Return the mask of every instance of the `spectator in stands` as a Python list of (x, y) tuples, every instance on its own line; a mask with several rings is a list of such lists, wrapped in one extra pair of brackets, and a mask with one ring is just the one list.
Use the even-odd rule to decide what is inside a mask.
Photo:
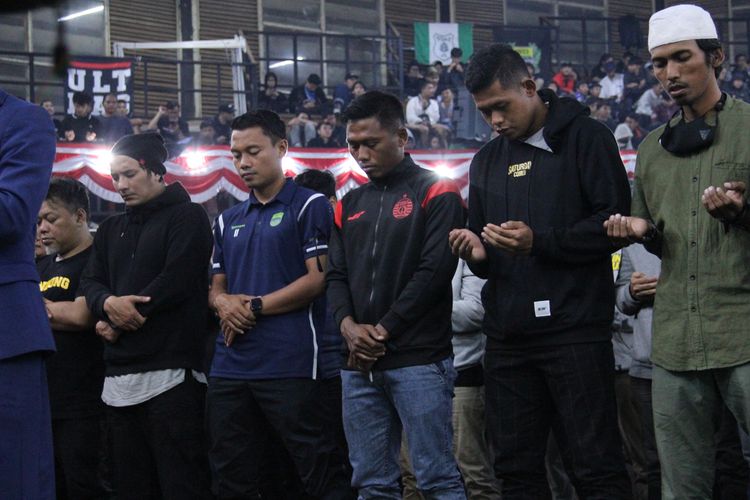
[(605, 67), (609, 62), (614, 63), (614, 58), (609, 53), (605, 53), (600, 56), (599, 64), (592, 69), (591, 76), (591, 80), (594, 82), (599, 82), (606, 76), (608, 72)]
[(425, 74), (425, 80), (435, 85), (436, 90), (439, 85), (440, 77), (439, 73), (434, 67), (429, 67)]
[(297, 114), (303, 111), (310, 115), (324, 115), (328, 110), (328, 99), (321, 86), (322, 81), (319, 75), (313, 73), (309, 75), (305, 83), (293, 89), (290, 95), (289, 102), (289, 108), (290, 112)]
[(634, 113), (629, 113), (626, 117), (624, 122), (629, 128), (633, 134), (631, 140), (632, 149), (637, 149), (640, 144), (645, 138), (648, 133), (648, 131), (641, 127), (638, 120), (638, 116)]
[(526, 65), (529, 75), (529, 77), (533, 79), (536, 85), (539, 89), (543, 88), (545, 81), (537, 71), (533, 63), (527, 62)]
[(231, 137), (231, 123), (235, 115), (235, 108), (233, 104), (230, 103), (226, 103), (219, 106), (218, 113), (213, 120), (213, 126), (215, 134), (215, 144), (228, 144)]
[(412, 130), (418, 138), (419, 145), (424, 148), (430, 147), (430, 135), (434, 134), (438, 135), (442, 147), (447, 147), (447, 136), (449, 131), (447, 127), (439, 123), (440, 115), (439, 107), (437, 102), (433, 97), (435, 93), (436, 87), (433, 83), (424, 80), (420, 87), (420, 94), (408, 100), (406, 107), (406, 127)]
[(117, 102), (117, 106), (116, 110), (118, 115), (125, 117), (129, 117), (129, 112), (128, 105), (127, 101), (123, 99), (119, 99)]
[(653, 129), (657, 124), (657, 109), (665, 104), (662, 94), (663, 89), (659, 81), (654, 78), (648, 81), (648, 88), (638, 100), (636, 106), (635, 112), (638, 117), (639, 123), (645, 128), (649, 130)]
[(364, 94), (367, 90), (366, 86), (360, 81), (358, 81), (354, 84), (352, 92), (354, 98), (358, 97)]
[(343, 146), (332, 137), (333, 128), (328, 122), (324, 121), (317, 125), (317, 136), (307, 142), (307, 147), (314, 148), (340, 148)]
[(91, 143), (97, 140), (100, 132), (100, 124), (99, 120), (91, 115), (93, 107), (93, 98), (90, 94), (83, 92), (76, 92), (73, 94), (74, 114), (66, 116), (63, 120), (61, 126), (64, 140), (75, 143)]
[(297, 116), (293, 118), (286, 124), (289, 132), (289, 143), (290, 147), (305, 147), (307, 143), (316, 136), (316, 123), (312, 120), (307, 112), (301, 111)]
[(579, 102), (584, 103), (586, 102), (590, 95), (589, 84), (584, 81), (580, 81), (577, 83), (576, 90), (574, 96)]
[(589, 91), (590, 97), (595, 99), (599, 99), (601, 95), (601, 88), (602, 90), (601, 84), (597, 82), (593, 82), (593, 83), (589, 85)]
[(461, 62), (463, 54), (462, 48), (455, 47), (451, 49), (450, 55), (451, 57), (451, 62), (446, 70), (448, 86), (456, 93), (458, 93), (460, 89), (464, 87), (464, 64)]
[(595, 110), (592, 117), (598, 121), (606, 125), (610, 130), (615, 130), (616, 124), (612, 118), (612, 110), (610, 102), (606, 100), (600, 99), (595, 103)]
[(609, 61), (605, 63), (604, 68), (606, 72), (606, 76), (600, 80), (601, 88), (600, 98), (614, 101), (618, 103), (622, 100), (624, 91), (624, 78), (622, 73), (617, 73), (616, 68), (616, 63), (613, 61)]
[(333, 109), (335, 113), (340, 113), (344, 111), (353, 98), (352, 93), (353, 86), (359, 79), (358, 75), (351, 73), (346, 74), (344, 82), (340, 83), (335, 87), (334, 92)]
[(614, 136), (620, 150), (629, 150), (633, 149), (632, 142), (631, 142), (633, 134), (629, 126), (625, 122), (621, 122), (623, 123), (618, 124), (614, 130)]
[(105, 96), (102, 105), (102, 115), (97, 119), (101, 122), (99, 138), (106, 144), (113, 144), (122, 137), (133, 133), (133, 128), (128, 118), (123, 117), (117, 113), (117, 97), (115, 93), (110, 93)]
[(570, 63), (562, 63), (559, 71), (553, 76), (552, 81), (558, 86), (558, 94), (566, 96), (572, 96), (575, 91), (577, 76)]
[[(214, 127), (214, 121), (210, 119), (205, 119), (201, 121), (199, 135), (197, 141), (197, 145), (201, 146), (216, 145), (216, 131)], [(230, 136), (231, 138), (231, 131)]]
[(267, 72), (265, 78), (265, 83), (258, 93), (258, 109), (267, 109), (279, 113), (284, 113), (288, 111), (288, 96), (284, 93), (279, 91), (277, 87), (278, 81), (276, 74), (272, 72)]
[(55, 107), (53, 101), (50, 99), (44, 99), (40, 104), (48, 113), (54, 124), (56, 132), (56, 136), (59, 138), (63, 136), (61, 128), (61, 121), (54, 117), (55, 113)]
[(437, 93), (440, 94), (444, 89), (448, 87), (447, 72), (445, 67), (440, 60), (436, 60), (432, 65), (432, 67), (437, 73), (439, 77), (438, 82)]
[(625, 73), (629, 64), (631, 60), (634, 56), (631, 51), (624, 51), (619, 61), (617, 61), (617, 73)]
[(438, 100), (439, 110), (439, 119), (438, 123), (447, 127), (452, 131), (454, 127), (454, 122), (455, 106), (456, 106), (454, 93), (451, 88), (445, 88), (441, 93)]
[(420, 87), (421, 81), (425, 78), (421, 71), (420, 65), (415, 61), (410, 61), (407, 72), (404, 78), (404, 88), (405, 94), (409, 97), (417, 96), (420, 91)]
[(118, 115), (129, 119), (132, 129), (132, 134), (139, 134), (141, 130), (141, 126), (143, 125), (143, 120), (140, 118), (130, 117), (130, 113), (127, 100), (122, 99), (117, 100), (117, 107), (116, 111)]
[(750, 93), (749, 95), (746, 82), (749, 74), (745, 71), (739, 70), (735, 70), (732, 74), (731, 83), (727, 90), (729, 95), (735, 98), (746, 102), (750, 102)]
[(745, 73), (746, 77), (748, 75), (749, 71), (747, 56), (742, 53), (735, 55), (734, 64), (731, 69), (733, 73), (738, 71)]
[(160, 105), (157, 113), (148, 125), (148, 130), (156, 130), (162, 135), (169, 151), (170, 146), (184, 140), (190, 136), (188, 123), (180, 115), (180, 105), (173, 101), (167, 101), (164, 105)]
[(631, 111), (632, 107), (646, 90), (646, 74), (641, 59), (637, 57), (631, 57), (627, 65), (627, 70), (623, 77), (623, 110), (627, 112)]
[(332, 128), (332, 138), (338, 142), (342, 147), (346, 145), (346, 132), (345, 127), (340, 124), (338, 118), (339, 115), (329, 112), (325, 117), (323, 121), (329, 124)]

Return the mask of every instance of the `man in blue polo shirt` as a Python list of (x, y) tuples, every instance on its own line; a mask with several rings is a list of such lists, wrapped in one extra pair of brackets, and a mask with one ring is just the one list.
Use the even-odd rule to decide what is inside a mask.
[(292, 458), (308, 494), (324, 499), (352, 498), (341, 456), (324, 427), (321, 408), (320, 385), (319, 339), (325, 322), (324, 273), (328, 241), (333, 219), (332, 209), (324, 196), (296, 185), (284, 176), (281, 161), (288, 148), (285, 125), (274, 112), (262, 110), (241, 115), (232, 122), (231, 150), (238, 173), (251, 191), (248, 200), (222, 213), (216, 220), (212, 286), (209, 303), (220, 319), (222, 333), (218, 338), (210, 375), (207, 401), (214, 494), (221, 499), (258, 497), (258, 467), (264, 457), (270, 428), (277, 432)]

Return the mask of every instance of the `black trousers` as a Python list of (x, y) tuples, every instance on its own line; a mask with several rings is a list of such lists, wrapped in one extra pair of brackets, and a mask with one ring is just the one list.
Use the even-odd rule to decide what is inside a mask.
[(307, 495), (326, 500), (351, 499), (353, 495), (346, 466), (346, 459), (331, 438), (331, 432), (325, 428), (326, 409), (320, 381), (307, 379), (239, 380), (210, 377), (207, 399), (207, 410), (210, 440), (209, 457), (213, 474), (213, 492), (220, 499), (259, 499), (260, 468), (268, 456), (269, 445), (273, 443), (271, 429), (278, 435), (296, 468)]
[(645, 457), (646, 473), (648, 488), (648, 500), (661, 500), (660, 462), (659, 461), (654, 432), (653, 411), (651, 393), (651, 379), (632, 377), (630, 379), (630, 386), (641, 424), (643, 441), (643, 448)]
[(102, 448), (103, 442), (101, 430), (102, 418), (97, 416), (82, 418), (56, 419), (52, 420), (52, 430), (54, 451), (57, 500), (90, 500), (106, 498), (108, 494), (103, 485), (100, 473), (100, 463), (102, 456)]
[(486, 420), (488, 433), (495, 458), (494, 467), (496, 476), (502, 481), (503, 500), (527, 499), (532, 500), (550, 499), (550, 494), (545, 475), (545, 454), (550, 428), (553, 433), (570, 480), (581, 500), (630, 500), (630, 486), (625, 467), (618, 427), (614, 385), (614, 359), (611, 342), (598, 342), (509, 351), (488, 350), (485, 355)]
[(210, 498), (209, 474), (203, 421), (205, 394), (205, 388), (191, 377), (188, 370), (188, 375), (183, 383), (141, 404), (125, 407), (108, 407), (108, 419), (112, 448), (113, 481), (118, 500), (201, 500)]

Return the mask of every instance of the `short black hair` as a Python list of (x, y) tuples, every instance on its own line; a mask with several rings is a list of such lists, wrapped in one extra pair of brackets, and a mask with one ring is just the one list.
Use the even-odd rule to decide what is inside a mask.
[(93, 96), (89, 93), (78, 91), (73, 94), (72, 99), (74, 104), (83, 105), (93, 105)]
[(263, 133), (271, 139), (272, 144), (276, 144), (279, 140), (286, 139), (286, 126), (277, 113), (269, 110), (254, 110), (246, 113), (237, 117), (231, 122), (231, 130), (243, 130), (254, 127), (258, 127), (262, 129)]
[(420, 94), (421, 92), (426, 86), (431, 84), (435, 86), (434, 82), (431, 81), (426, 79), (423, 79), (419, 81), (419, 90)]
[(297, 175), (294, 179), (295, 184), (315, 191), (322, 194), (327, 198), (336, 197), (336, 182), (334, 177), (329, 171), (309, 169)]
[(451, 49), (450, 56), (453, 57), (461, 57), (463, 56), (463, 52), (461, 48), (457, 47), (455, 47)]
[(474, 94), (492, 85), (494, 81), (498, 81), (504, 88), (509, 89), (519, 85), (524, 79), (529, 78), (529, 72), (525, 61), (512, 47), (506, 44), (493, 44), (473, 54), (465, 74), (465, 84), (470, 93)]
[[(718, 39), (697, 39), (696, 42), (699, 48), (704, 52), (705, 60), (707, 65), (712, 66), (712, 62), (711, 61), (714, 54), (717, 50), (721, 50), (723, 47)], [(716, 66), (718, 67), (714, 67), (714, 73), (716, 78), (718, 79), (720, 75), (722, 70), (721, 66)]]
[(66, 209), (72, 213), (76, 213), (78, 209), (82, 209), (86, 213), (87, 221), (90, 213), (90, 202), (88, 192), (85, 186), (80, 182), (74, 179), (66, 177), (55, 177), (50, 182), (45, 200), (50, 201), (64, 205)]
[(343, 118), (345, 122), (375, 117), (382, 127), (395, 131), (403, 126), (405, 120), (403, 106), (400, 100), (394, 95), (384, 92), (375, 90), (366, 92), (352, 101), (344, 113)]

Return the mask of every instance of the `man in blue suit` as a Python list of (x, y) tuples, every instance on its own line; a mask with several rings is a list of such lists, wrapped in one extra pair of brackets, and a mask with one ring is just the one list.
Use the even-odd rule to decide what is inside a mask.
[(0, 482), (3, 498), (10, 500), (54, 500), (54, 474), (50, 414), (44, 356), (55, 348), (39, 287), (39, 279), (34, 262), (35, 226), (37, 215), (47, 190), (55, 153), (55, 128), (45, 110), (9, 95), (0, 89)]

